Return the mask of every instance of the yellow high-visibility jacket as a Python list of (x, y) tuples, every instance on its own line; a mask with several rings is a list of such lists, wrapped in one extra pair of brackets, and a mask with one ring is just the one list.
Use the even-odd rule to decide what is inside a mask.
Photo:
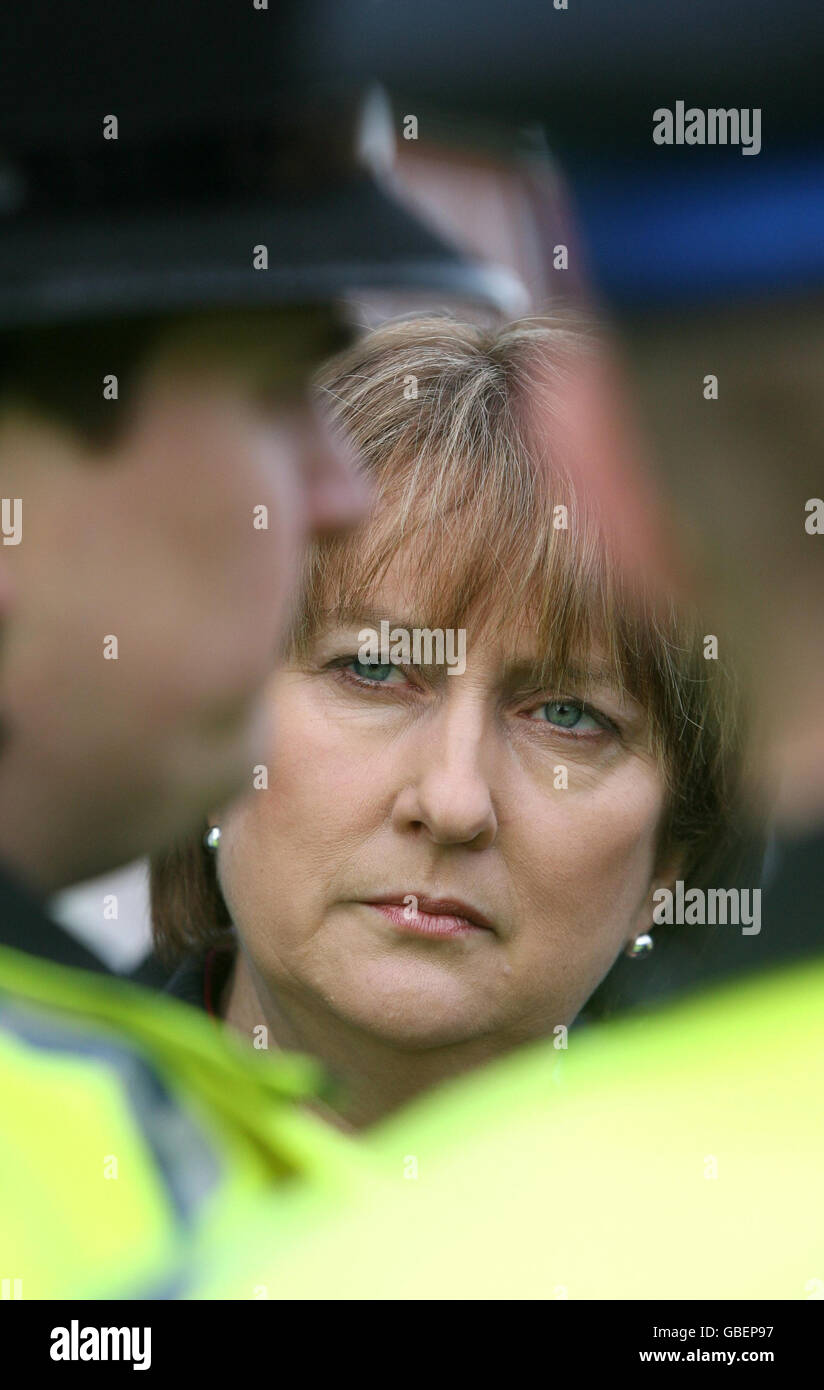
[(239, 1210), (288, 1179), (341, 1194), (362, 1172), (359, 1148), (299, 1106), (322, 1084), (321, 1070), (306, 1057), (258, 1052), (207, 1017), (174, 1000), (119, 981), (66, 969), (5, 948), (0, 949), (0, 1297), (25, 1298), (172, 1296), (192, 1277), (192, 1249), (205, 1234), (214, 1239), (235, 1233)]
[(814, 961), (717, 989), (702, 997), (570, 1035), (567, 1052), (548, 1042), (532, 1045), (427, 1096), (373, 1131), (366, 1141), (384, 1165), (384, 1183), (330, 1199), (308, 1191), (287, 1203), (277, 1193), (232, 1240), (204, 1263), (187, 1291), (202, 1297), (248, 1297), (253, 1286), (270, 1298), (575, 1299), (822, 1299), (824, 1292), (824, 963)]

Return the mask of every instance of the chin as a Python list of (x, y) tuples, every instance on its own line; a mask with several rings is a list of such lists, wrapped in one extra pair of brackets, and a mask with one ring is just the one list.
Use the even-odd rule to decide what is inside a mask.
[(394, 971), (391, 978), (376, 979), (373, 972), (352, 982), (338, 978), (333, 989), (322, 991), (326, 1004), (339, 1018), (375, 1038), (403, 1050), (418, 1051), (467, 1043), (490, 1032), (492, 1020), (479, 1016), (476, 999), (465, 983), (447, 979), (423, 983), (418, 976), (408, 979), (399, 979)]

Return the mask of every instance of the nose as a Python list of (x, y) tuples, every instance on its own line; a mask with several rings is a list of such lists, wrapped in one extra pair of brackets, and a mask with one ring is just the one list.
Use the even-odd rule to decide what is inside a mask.
[(497, 835), (497, 819), (488, 776), (484, 765), (491, 752), (489, 745), (492, 735), (485, 723), (482, 710), (468, 711), (464, 703), (456, 701), (453, 708), (443, 708), (419, 727), (417, 755), (404, 764), (412, 767), (412, 777), (404, 786), (395, 803), (393, 817), (395, 829), (421, 832), (437, 845), (459, 845), (477, 850), (489, 847)]
[(358, 464), (357, 455), (353, 446), (340, 435), (318, 411), (309, 407), (301, 449), (301, 474), (304, 488), (306, 521), (310, 536), (320, 537), (348, 529), (358, 524), (367, 515), (371, 500), (371, 489)]

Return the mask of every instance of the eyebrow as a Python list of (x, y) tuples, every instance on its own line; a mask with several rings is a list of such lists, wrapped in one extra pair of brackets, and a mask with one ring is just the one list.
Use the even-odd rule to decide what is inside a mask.
[(320, 625), (322, 631), (332, 627), (343, 626), (379, 628), (382, 622), (388, 623), (390, 629), (395, 628), (411, 631), (416, 628), (432, 630), (431, 625), (419, 617), (399, 617), (382, 608), (345, 605), (327, 611)]
[(301, 325), (292, 337), (293, 354), (286, 357), (279, 350), (273, 353), (270, 369), (275, 373), (272, 383), (273, 395), (284, 384), (288, 389), (296, 382), (317, 397), (318, 405), (324, 401), (324, 391), (317, 388), (313, 378), (329, 360), (352, 346), (356, 339), (355, 331), (342, 320), (333, 318), (326, 324)]
[(328, 320), (321, 325), (317, 325), (314, 340), (317, 348), (327, 356), (331, 357), (353, 346), (358, 341), (358, 333), (354, 325), (338, 314), (332, 314)]
[(553, 672), (552, 661), (542, 663), (535, 659), (518, 659), (505, 663), (505, 669), (509, 678), (536, 685), (544, 685), (549, 681), (562, 678), (577, 686), (588, 686), (618, 688), (620, 681), (613, 667), (605, 661), (588, 662), (584, 665), (573, 662)]
[[(543, 663), (537, 658), (514, 658), (504, 663), (505, 676), (508, 681), (530, 687), (543, 688), (561, 678), (578, 687), (607, 687), (617, 692), (623, 687), (613, 666), (604, 660), (589, 661), (583, 664), (574, 662), (553, 672), (551, 659)], [(394, 628), (410, 631), (416, 628), (432, 630), (431, 625), (421, 618), (400, 617), (381, 607), (345, 605), (327, 612), (319, 628), (322, 633), (337, 626), (367, 627), (379, 630), (381, 622), (388, 623), (390, 631)]]

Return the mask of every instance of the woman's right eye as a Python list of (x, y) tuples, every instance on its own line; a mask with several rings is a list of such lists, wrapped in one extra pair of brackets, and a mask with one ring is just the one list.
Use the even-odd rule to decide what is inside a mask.
[(363, 690), (377, 691), (390, 686), (393, 690), (408, 689), (415, 683), (410, 680), (410, 668), (391, 662), (363, 661), (355, 653), (332, 660), (327, 667), (338, 679), (358, 686)]
[(356, 658), (351, 658), (347, 664), (359, 678), (378, 683), (385, 683), (389, 678), (392, 672), (397, 669), (392, 663), (383, 663), (363, 662)]

